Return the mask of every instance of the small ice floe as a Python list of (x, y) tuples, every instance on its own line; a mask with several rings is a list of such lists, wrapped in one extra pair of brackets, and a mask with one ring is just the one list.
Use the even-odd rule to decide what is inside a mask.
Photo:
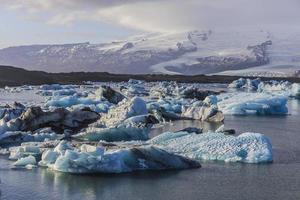
[(20, 158), (13, 164), (16, 166), (22, 166), (30, 168), (30, 166), (36, 165), (37, 164), (36, 159), (34, 156), (30, 155), (29, 156), (21, 158)]

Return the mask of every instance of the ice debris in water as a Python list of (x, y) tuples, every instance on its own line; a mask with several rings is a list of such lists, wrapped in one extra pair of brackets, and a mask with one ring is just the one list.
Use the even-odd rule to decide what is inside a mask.
[[(215, 105), (211, 105), (202, 101), (196, 101), (188, 107), (183, 107), (182, 116), (187, 117), (185, 118), (195, 119), (203, 121), (210, 121), (217, 122), (221, 122), (224, 120), (224, 116), (222, 112), (217, 109), (219, 108)], [(210, 103), (215, 103), (209, 101), (215, 101), (213, 100), (205, 100)]]
[(258, 85), (259, 85), (261, 81), (258, 77), (258, 79), (252, 79), (254, 80), (249, 79), (241, 78), (239, 79), (234, 81), (228, 85), (229, 88), (242, 89), (246, 89), (252, 91), (256, 91), (258, 89)]
[(162, 148), (168, 151), (179, 155), (186, 156), (192, 159), (201, 160), (216, 160), (228, 162), (260, 163), (265, 162), (271, 162), (273, 159), (272, 150), (272, 146), (268, 138), (262, 134), (258, 133), (244, 133), (238, 136), (233, 136), (225, 135), (222, 133), (214, 133), (210, 132), (201, 134), (190, 133), (186, 132), (166, 132), (150, 140), (150, 143), (157, 145)]
[(249, 79), (241, 78), (239, 79), (234, 81), (228, 85), (229, 88), (242, 89), (248, 91), (252, 91), (264, 93), (277, 94), (283, 95), (287, 97), (289, 97), (300, 98), (300, 85), (297, 83), (293, 83), (286, 81), (278, 81), (274, 80), (266, 81), (262, 81), (259, 79)]
[(14, 160), (16, 160), (30, 155), (32, 156), (36, 156), (40, 155), (41, 152), (39, 147), (34, 145), (24, 143), (20, 146), (14, 147), (9, 148), (10, 154), (9, 159)]
[(293, 84), (292, 85), (291, 92), (290, 96), (295, 97), (295, 98), (300, 99), (300, 84), (296, 83), (295, 83)]
[(238, 92), (236, 93), (230, 93), (222, 94), (218, 96), (218, 108), (225, 114), (238, 115), (257, 114), (261, 115), (286, 114), (288, 113), (287, 102), (287, 98), (283, 96), (279, 96), (263, 93), (254, 93)]
[(86, 140), (95, 141), (103, 140), (108, 141), (119, 141), (140, 140), (144, 140), (148, 139), (148, 133), (152, 125), (159, 122), (154, 116), (147, 114), (148, 113), (145, 102), (139, 98), (134, 98), (130, 100), (125, 100), (110, 110), (107, 114), (103, 114), (101, 118), (96, 123), (90, 124), (88, 128), (73, 136), (75, 138)]
[(72, 173), (115, 173), (128, 172), (140, 170), (151, 170), (174, 169), (180, 169), (200, 167), (200, 163), (181, 156), (169, 153), (163, 150), (153, 146), (136, 146), (106, 150), (102, 147), (98, 147), (90, 145), (84, 144), (76, 148), (69, 145), (66, 141), (62, 141), (57, 147), (52, 150), (50, 149), (44, 152), (42, 156), (42, 159), (39, 163), (39, 165), (48, 167), (57, 171)]
[(74, 96), (67, 96), (63, 97), (59, 96), (55, 96), (50, 100), (46, 102), (48, 103), (44, 104), (49, 107), (51, 106), (54, 107), (64, 107), (64, 108), (73, 106), (74, 105), (82, 104), (83, 105), (96, 105), (100, 103), (101, 103), (101, 101), (92, 99), (91, 98), (87, 98)]
[(127, 119), (121, 123), (115, 126), (98, 128), (96, 127), (90, 127), (79, 133), (71, 137), (75, 138), (90, 141), (95, 141), (104, 140), (109, 142), (118, 141), (142, 140), (146, 140), (149, 138), (148, 133), (153, 124), (158, 123), (157, 119), (154, 116), (150, 115), (138, 115), (140, 116), (135, 116)]
[(23, 158), (19, 158), (14, 164), (16, 166), (21, 166), (34, 165), (36, 164), (36, 160), (34, 156), (30, 155), (28, 156)]

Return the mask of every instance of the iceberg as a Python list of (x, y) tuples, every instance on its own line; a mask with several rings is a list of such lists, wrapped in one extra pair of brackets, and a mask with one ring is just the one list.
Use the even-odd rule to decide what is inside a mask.
[(287, 98), (284, 96), (280, 96), (263, 93), (254, 93), (238, 92), (236, 93), (229, 93), (223, 94), (218, 96), (218, 107), (224, 114), (233, 115), (247, 115), (249, 114), (268, 115), (288, 114), (287, 102)]
[(166, 132), (150, 140), (150, 143), (156, 145), (161, 148), (169, 152), (188, 157), (192, 159), (201, 160), (210, 160), (230, 162), (257, 163), (272, 162), (273, 158), (272, 150), (272, 146), (268, 138), (262, 134), (258, 133), (244, 133), (238, 136), (225, 135), (222, 133), (215, 133), (211, 132), (200, 134), (191, 133), (185, 132)]
[(282, 96), (298, 98), (300, 97), (300, 87), (298, 83), (292, 83), (288, 81), (278, 81), (274, 80), (266, 81), (262, 81), (259, 79), (248, 79), (240, 78), (240, 79), (233, 81), (230, 85), (229, 83), (228, 88), (243, 89), (254, 92), (266, 93), (271, 94), (282, 95)]
[(22, 145), (17, 147), (13, 147), (9, 148), (10, 156), (9, 154), (9, 159), (14, 160), (15, 160), (29, 156), (33, 156), (36, 157), (41, 154), (40, 148), (39, 147), (34, 145), (30, 143), (23, 143)]
[(138, 115), (140, 116), (135, 116), (127, 119), (118, 125), (114, 127), (106, 127), (100, 128), (94, 127), (90, 127), (83, 131), (71, 137), (78, 139), (90, 141), (98, 141), (103, 140), (108, 142), (121, 141), (141, 140), (145, 140), (149, 139), (149, 138), (148, 134), (153, 124), (158, 123), (158, 121), (154, 116), (150, 115)]
[(294, 98), (300, 99), (300, 84), (296, 83), (294, 83), (293, 85), (292, 83), (291, 92), (290, 96), (292, 97), (296, 97)]
[(194, 102), (191, 106), (187, 107), (183, 107), (183, 109), (182, 116), (191, 119), (196, 119), (198, 120), (205, 121), (220, 122), (224, 121), (224, 116), (222, 112), (218, 110), (217, 106), (210, 105), (202, 101), (196, 101), (198, 102)]
[(234, 81), (228, 85), (228, 88), (241, 89), (245, 89), (251, 91), (257, 91), (258, 88), (260, 83), (261, 83), (261, 80), (259, 78), (255, 79), (249, 79), (241, 78), (239, 79)]
[(116, 104), (117, 104), (122, 101), (125, 97), (124, 95), (112, 89), (111, 87), (103, 85), (99, 89), (95, 91), (95, 97), (98, 98), (104, 97), (107, 100), (111, 103)]
[(101, 124), (105, 124), (107, 128), (108, 127), (116, 126), (125, 120), (131, 117), (141, 115), (146, 115), (149, 113), (148, 112), (145, 101), (142, 99), (138, 97), (133, 97), (135, 98), (129, 99), (130, 100), (125, 99), (117, 105), (109, 110), (107, 114), (105, 114), (101, 117), (100, 122)]
[(129, 172), (141, 170), (151, 170), (174, 169), (178, 169), (195, 168), (200, 167), (200, 164), (196, 161), (177, 155), (169, 153), (157, 147), (148, 145), (144, 146), (129, 146), (125, 148), (119, 148), (115, 146), (113, 149), (105, 149), (100, 147), (84, 144), (77, 148), (71, 147), (67, 142), (63, 141), (57, 146), (61, 147), (46, 151), (42, 154), (42, 159), (39, 163), (39, 165), (46, 166), (54, 170), (69, 173), (116, 173)]
[(35, 157), (30, 155), (31, 156), (29, 156), (22, 158), (18, 159), (14, 164), (16, 166), (23, 166), (32, 165), (36, 165), (37, 162), (36, 161)]
[(85, 105), (95, 105), (101, 103), (101, 101), (97, 100), (95, 100), (88, 98), (73, 96), (67, 96), (63, 97), (59, 96), (54, 96), (51, 100), (47, 101), (45, 105), (48, 107), (61, 107), (65, 108), (80, 104)]
[(8, 105), (4, 107), (0, 107), (0, 119), (2, 122), (6, 122), (12, 119), (14, 119), (18, 117), (24, 112), (25, 108), (25, 106), (19, 103), (15, 102), (10, 106)]
[(103, 114), (99, 120), (94, 123), (89, 125), (86, 129), (75, 135), (73, 137), (78, 139), (92, 141), (96, 141), (103, 140), (112, 142), (113, 141), (145, 140), (149, 139), (148, 138), (148, 133), (150, 129), (153, 124), (158, 123), (158, 121), (153, 115), (149, 115), (147, 110), (145, 101), (140, 98), (136, 97), (129, 100), (125, 99), (117, 105), (109, 110), (107, 114)]

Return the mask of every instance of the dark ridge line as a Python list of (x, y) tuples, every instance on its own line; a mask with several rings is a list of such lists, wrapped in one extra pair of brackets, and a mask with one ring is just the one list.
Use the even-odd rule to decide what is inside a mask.
[[(105, 72), (81, 72), (59, 73), (50, 73), (42, 71), (31, 71), (20, 68), (9, 66), (0, 66), (0, 87), (11, 86), (33, 85), (50, 84), (58, 83), (59, 84), (82, 84), (87, 81), (98, 82), (118, 82), (127, 81), (130, 79), (134, 79), (143, 80), (147, 82), (164, 81), (175, 81), (183, 83), (229, 83), (237, 79), (242, 77), (240, 76), (236, 76), (214, 75), (209, 76), (207, 75), (177, 75), (155, 74), (113, 74)], [(264, 80), (281, 80), (300, 83), (300, 77), (258, 77)], [(257, 78), (255, 77), (243, 77), (246, 78)]]

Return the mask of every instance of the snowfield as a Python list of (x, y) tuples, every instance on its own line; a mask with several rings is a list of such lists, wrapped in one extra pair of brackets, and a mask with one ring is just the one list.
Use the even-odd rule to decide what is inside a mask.
[(259, 30), (248, 28), (244, 28), (229, 30), (197, 30), (181, 32), (165, 33), (146, 33), (121, 40), (98, 44), (83, 43), (48, 45), (37, 45), (12, 47), (0, 49), (0, 64), (16, 66), (31, 70), (39, 70), (53, 72), (90, 71), (102, 71), (114, 73), (137, 74), (155, 73), (192, 75), (197, 74), (220, 74), (246, 76), (298, 76), (300, 68), (299, 42), (300, 40), (299, 34), (300, 30), (296, 27), (278, 27), (274, 26)]

